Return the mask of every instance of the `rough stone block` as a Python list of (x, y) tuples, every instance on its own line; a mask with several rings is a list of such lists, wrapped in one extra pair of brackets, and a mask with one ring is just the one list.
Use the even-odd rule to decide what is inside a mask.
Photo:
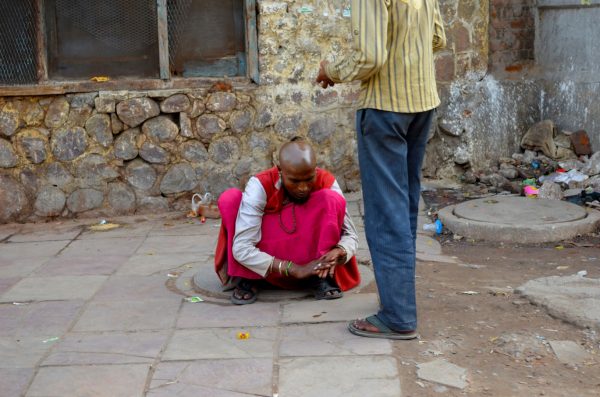
[(441, 359), (430, 362), (417, 365), (417, 376), (421, 379), (441, 384), (447, 386), (463, 389), (468, 385), (466, 380), (467, 374), (465, 369)]

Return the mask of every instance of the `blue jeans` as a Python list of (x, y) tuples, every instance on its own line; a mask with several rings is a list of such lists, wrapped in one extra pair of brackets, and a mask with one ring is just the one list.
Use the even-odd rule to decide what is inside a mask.
[(393, 330), (414, 330), (417, 326), (417, 314), (415, 288), (416, 242), (418, 206), (420, 195), (420, 175), (427, 139), (433, 116), (434, 110), (414, 114), (389, 112), (373, 109), (360, 109), (357, 114), (357, 129), (358, 151), (363, 193), (366, 236), (372, 259), (380, 300), (380, 309), (376, 317)]

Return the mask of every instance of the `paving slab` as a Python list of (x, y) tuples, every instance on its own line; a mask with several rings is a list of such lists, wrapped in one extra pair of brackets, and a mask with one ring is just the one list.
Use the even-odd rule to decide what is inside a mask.
[(153, 227), (154, 226), (152, 222), (142, 222), (144, 223), (128, 224), (123, 224), (117, 228), (104, 231), (95, 231), (88, 228), (90, 227), (85, 227), (84, 230), (78, 238), (78, 240), (90, 240), (111, 238), (132, 237), (146, 237)]
[(280, 304), (274, 303), (256, 302), (250, 305), (232, 305), (224, 306), (207, 302), (199, 303), (189, 303), (185, 302), (183, 306), (177, 322), (177, 328), (199, 328), (222, 327), (244, 327), (267, 326), (277, 326), (280, 315)]
[(0, 277), (5, 278), (20, 278), (25, 277), (31, 274), (43, 264), (50, 259), (47, 257), (16, 257), (10, 258), (2, 256), (2, 252), (0, 250), (0, 257), (2, 261), (0, 268)]
[(504, 242), (535, 243), (558, 241), (593, 232), (600, 224), (600, 211), (586, 209), (565, 201), (556, 200), (534, 199), (512, 196), (492, 196), (486, 198), (469, 201), (446, 207), (439, 211), (438, 215), (445, 227), (455, 233), (472, 239)]
[(94, 301), (137, 301), (142, 302), (150, 296), (152, 299), (181, 301), (182, 297), (166, 288), (166, 283), (169, 279), (166, 274), (155, 276), (111, 276), (104, 284), (94, 297)]
[(281, 332), (280, 356), (284, 357), (297, 356), (350, 356), (373, 355), (392, 355), (392, 347), (389, 340), (382, 339), (358, 337), (349, 333), (347, 327), (347, 322), (339, 323), (292, 325), (283, 327)]
[(143, 363), (152, 364), (169, 337), (169, 331), (145, 332), (125, 333), (121, 332), (105, 333), (72, 333), (59, 340), (49, 356), (40, 364), (46, 366), (59, 365), (109, 364), (128, 364)]
[(6, 239), (12, 235), (17, 233), (22, 229), (23, 225), (19, 224), (4, 224), (0, 225), (0, 241), (2, 241)]
[(580, 346), (580, 345), (573, 341), (553, 341), (548, 341), (559, 361), (564, 364), (575, 365), (583, 364), (592, 361), (593, 356)]
[(126, 255), (132, 255), (144, 240), (144, 237), (120, 237), (118, 238), (107, 238), (97, 239), (75, 240), (60, 254), (63, 256), (84, 256), (86, 255), (93, 256), (100, 258), (104, 255), (115, 255), (119, 256)]
[(24, 395), (31, 379), (32, 379), (35, 369), (33, 368), (0, 368), (0, 389), (5, 397), (16, 397)]
[(287, 397), (324, 396), (331, 397), (395, 397), (402, 396), (395, 358), (384, 356), (369, 356), (367, 357), (314, 357), (284, 358), (280, 360), (279, 389), (279, 395)]
[(153, 229), (149, 233), (149, 237), (164, 236), (189, 236), (212, 235), (217, 234), (220, 229), (214, 226), (218, 224), (215, 221), (202, 224), (199, 220), (181, 221), (170, 223), (168, 224), (172, 226), (166, 226), (163, 224), (154, 225)]
[(200, 396), (223, 397), (272, 396), (272, 376), (273, 364), (271, 359), (258, 359), (212, 360), (199, 360), (191, 362), (163, 362), (158, 365), (154, 374), (147, 397), (196, 397)]
[(175, 323), (181, 301), (170, 300), (145, 299), (141, 301), (107, 301), (91, 302), (83, 313), (72, 330), (79, 332), (108, 331), (130, 331), (171, 329)]
[(43, 358), (56, 342), (48, 340), (53, 338), (57, 335), (47, 334), (46, 335), (28, 336), (16, 336), (0, 337), (0, 368), (33, 368)]
[(103, 365), (44, 367), (40, 368), (25, 397), (46, 397), (50, 396), (73, 397), (130, 397), (143, 395), (144, 388), (149, 366), (144, 364), (128, 365)]
[(81, 229), (77, 227), (72, 227), (67, 230), (53, 230), (50, 233), (47, 227), (41, 230), (28, 232), (24, 230), (11, 236), (7, 241), (15, 243), (22, 242), (33, 242), (52, 241), (71, 240), (77, 237), (81, 233)]
[(9, 277), (5, 278), (0, 278), (0, 295), (2, 294), (13, 286), (19, 281), (21, 280), (21, 277)]
[(31, 277), (23, 279), (6, 292), (0, 296), (0, 302), (14, 302), (56, 300), (78, 300), (91, 298), (106, 280), (107, 276), (95, 276), (64, 276), (42, 277)]
[[(223, 287), (214, 270), (214, 264), (210, 261), (201, 263), (195, 269), (195, 271), (191, 271), (193, 287), (199, 294), (229, 301), (232, 291), (223, 291)], [(278, 302), (315, 296), (311, 290), (284, 290), (272, 288), (274, 289), (261, 289), (258, 296), (258, 301), (269, 302)], [(347, 293), (353, 293), (357, 292), (374, 281), (374, 275), (372, 271), (369, 267), (363, 265), (359, 265), (359, 270), (361, 277), (361, 284)], [(189, 277), (189, 274), (181, 274), (181, 279)]]
[(442, 248), (440, 243), (436, 240), (428, 236), (422, 235), (417, 235), (416, 248), (417, 254), (422, 253), (430, 255), (442, 255)]
[(206, 258), (196, 253), (174, 253), (170, 254), (157, 254), (153, 255), (141, 254), (137, 254), (130, 257), (116, 272), (117, 275), (138, 275), (145, 276), (163, 274), (168, 274), (170, 270), (175, 270), (187, 265), (189, 265), (189, 268), (196, 267), (202, 262), (206, 262)]
[(454, 258), (445, 255), (441, 255), (429, 254), (417, 252), (416, 254), (416, 258), (418, 261), (429, 262), (447, 263), (454, 264), (458, 263), (458, 260)]
[(576, 275), (569, 276), (552, 276), (531, 280), (515, 290), (536, 305), (544, 307), (552, 316), (582, 327), (594, 328), (600, 331), (600, 279), (587, 278)]
[(127, 261), (129, 257), (125, 255), (105, 255), (99, 256), (85, 255), (79, 256), (59, 255), (52, 258), (36, 269), (32, 274), (38, 276), (65, 276), (69, 275), (73, 276), (84, 275), (109, 275), (115, 272), (123, 263)]
[(29, 258), (47, 258), (55, 255), (69, 244), (71, 240), (62, 240), (60, 241), (28, 242), (18, 243), (12, 243), (8, 242), (0, 243), (0, 256), (4, 263), (11, 263), (11, 260)]
[(283, 310), (282, 323), (316, 323), (338, 321), (348, 321), (359, 318), (364, 318), (377, 312), (379, 305), (377, 294), (373, 293), (366, 293), (364, 294), (346, 294), (343, 298), (334, 300), (314, 300), (289, 303), (283, 305)]
[(199, 254), (208, 253), (213, 253), (216, 245), (216, 235), (212, 236), (160, 236), (148, 237), (135, 253), (140, 254), (156, 254), (179, 253), (195, 253)]
[[(217, 328), (197, 330), (176, 330), (162, 358), (165, 361), (215, 359), (250, 358), (272, 358), (277, 332), (275, 328), (263, 327), (265, 328), (244, 327), (246, 328)], [(238, 339), (238, 332), (249, 333), (249, 337), (245, 339)]]
[(0, 304), (0, 336), (13, 336), (18, 335), (23, 336), (46, 335), (58, 336), (65, 333), (82, 308), (85, 302), (81, 301), (70, 300), (69, 301), (34, 302), (27, 304), (18, 305), (10, 304)]
[(466, 379), (467, 377), (467, 370), (442, 359), (438, 359), (433, 361), (417, 365), (417, 376), (421, 379), (460, 389), (464, 389), (468, 384)]

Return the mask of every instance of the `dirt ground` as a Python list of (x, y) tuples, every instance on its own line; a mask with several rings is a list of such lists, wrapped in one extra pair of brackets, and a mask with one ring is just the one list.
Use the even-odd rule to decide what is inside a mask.
[[(434, 396), (600, 396), (600, 341), (597, 331), (578, 328), (548, 315), (544, 309), (533, 305), (511, 291), (531, 279), (553, 275), (570, 275), (582, 270), (588, 270), (588, 277), (600, 278), (600, 240), (596, 237), (581, 239), (574, 245), (565, 243), (531, 246), (508, 245), (465, 241), (454, 241), (451, 236), (441, 237), (444, 255), (458, 258), (462, 265), (452, 264), (420, 262), (417, 267), (417, 287), (420, 341), (396, 342), (394, 348), (401, 374), (403, 396), (421, 397)], [(441, 386), (417, 379), (416, 364), (431, 361), (439, 358), (445, 359), (468, 370), (469, 386), (463, 390)], [(558, 361), (548, 344), (549, 340), (573, 340), (595, 356), (587, 363), (578, 367), (570, 367)], [(460, 293), (471, 290), (477, 293), (472, 295)]]

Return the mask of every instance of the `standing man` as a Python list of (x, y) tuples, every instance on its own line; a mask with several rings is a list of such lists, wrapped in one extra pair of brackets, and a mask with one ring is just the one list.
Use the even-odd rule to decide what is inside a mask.
[(395, 339), (413, 339), (417, 337), (417, 315), (415, 289), (416, 237), (418, 205), (420, 196), (420, 172), (434, 111), (440, 102), (436, 87), (433, 51), (445, 47), (446, 40), (437, 0), (352, 0), (352, 32), (354, 39), (352, 52), (335, 63), (321, 62), (317, 82), (324, 88), (343, 82), (361, 80), (361, 94), (356, 123), (359, 159), (365, 210), (365, 227), (380, 297), (380, 309), (378, 313), (365, 319), (355, 320), (349, 324), (349, 331), (359, 336)]

